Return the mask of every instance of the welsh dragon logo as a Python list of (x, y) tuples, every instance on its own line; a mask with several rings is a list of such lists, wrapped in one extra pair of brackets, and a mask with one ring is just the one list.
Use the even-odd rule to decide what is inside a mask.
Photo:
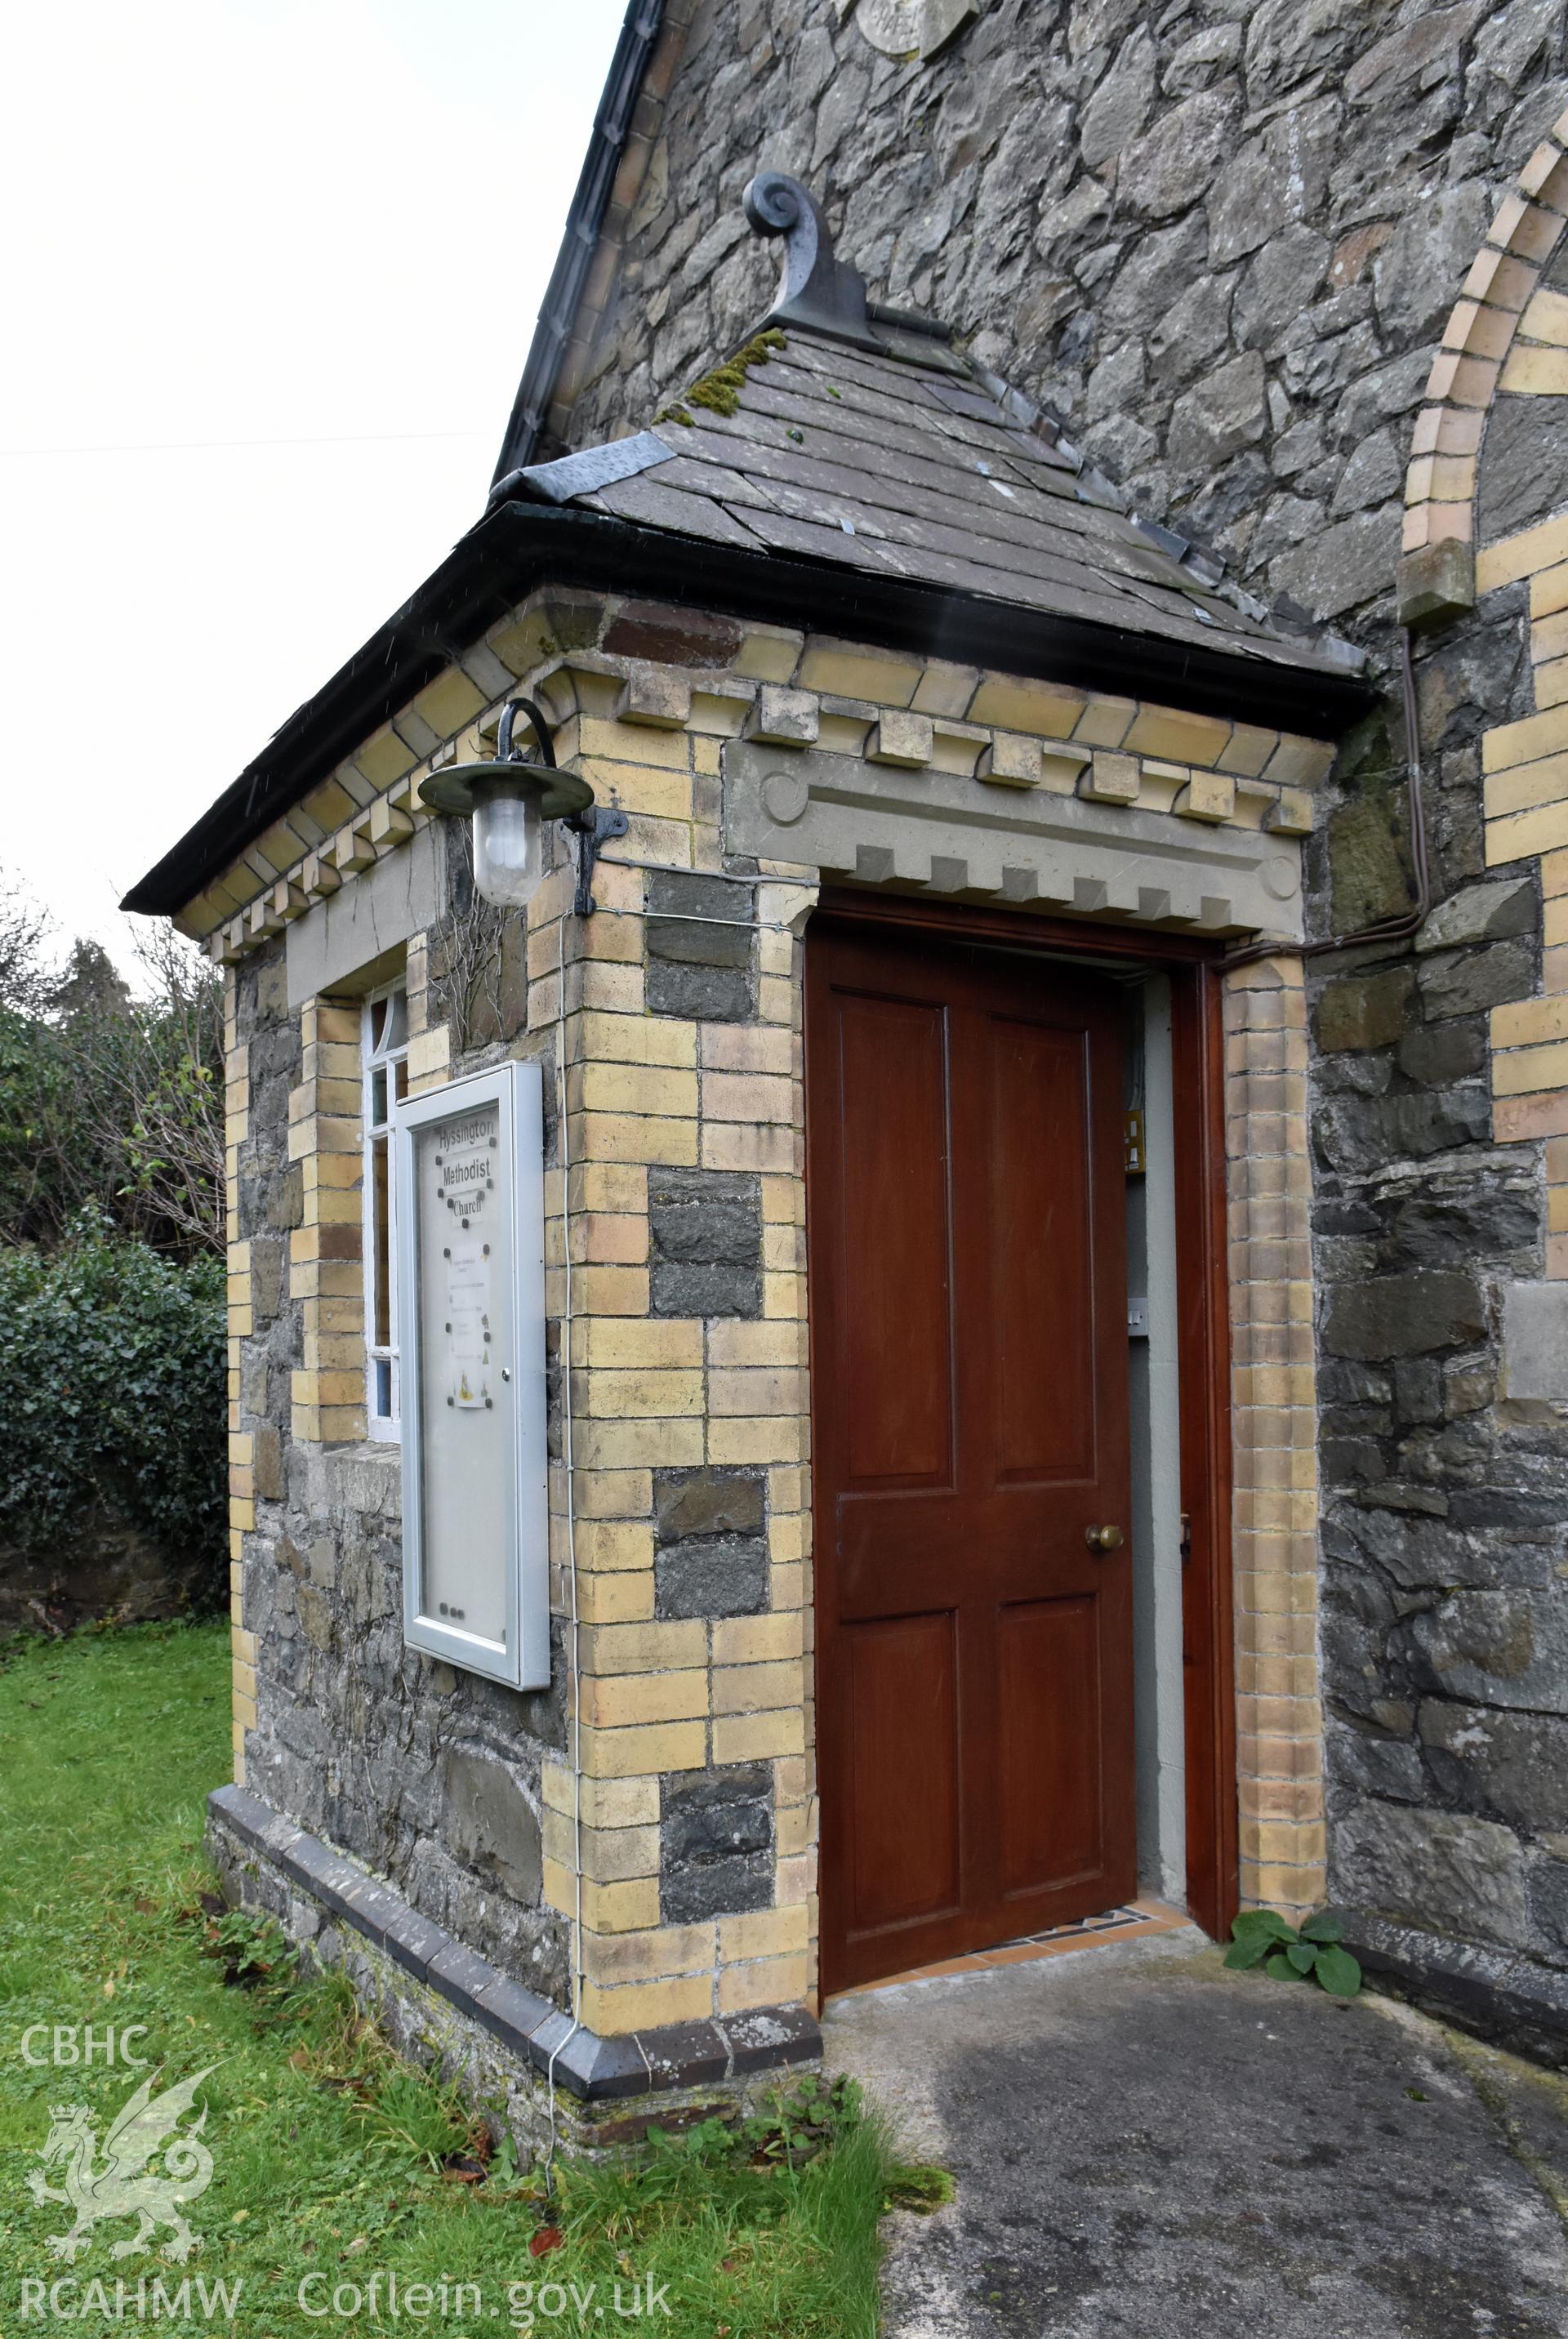
[[(190, 2130), (175, 2132), (213, 2065), (153, 2098), (153, 2074), (145, 2080), (121, 2109), (103, 2142), (101, 2162), (95, 2122), (84, 2106), (51, 2107), (51, 2126), (38, 2167), (29, 2172), (27, 2183), (36, 2203), (59, 2202), (74, 2209), (75, 2221), (68, 2232), (45, 2238), (52, 2255), (70, 2264), (90, 2245), (94, 2226), (102, 2220), (133, 2216), (139, 2221), (134, 2235), (113, 2244), (110, 2254), (117, 2260), (148, 2249), (158, 2226), (173, 2229), (161, 2255), (180, 2263), (202, 2247), (182, 2211), (206, 2190), (213, 2172), (212, 2156), (200, 2137), (206, 2120), (206, 2107)], [(51, 2186), (44, 2172), (58, 2166), (64, 2170), (61, 2186)], [(163, 2174), (149, 2174), (149, 2163), (161, 2153)]]

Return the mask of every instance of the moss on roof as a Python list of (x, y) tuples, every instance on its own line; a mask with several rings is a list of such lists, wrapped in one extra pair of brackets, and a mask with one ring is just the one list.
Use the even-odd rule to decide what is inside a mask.
[(684, 393), (684, 401), (664, 410), (655, 418), (656, 422), (671, 421), (693, 427), (693, 419), (685, 406), (703, 408), (727, 418), (737, 412), (740, 393), (752, 366), (768, 362), (773, 351), (787, 347), (785, 333), (774, 327), (754, 335), (723, 365), (708, 373)]

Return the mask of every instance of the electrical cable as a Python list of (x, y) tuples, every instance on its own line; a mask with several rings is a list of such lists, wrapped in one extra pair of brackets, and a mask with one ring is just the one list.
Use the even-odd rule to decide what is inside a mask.
[[(691, 870), (603, 854), (597, 856), (598, 864), (625, 868), (661, 876), (689, 876), (754, 887), (768, 885), (793, 888), (806, 893), (814, 891), (811, 881), (768, 874), (738, 874), (725, 871)], [(794, 931), (791, 920), (736, 920), (678, 911), (629, 910), (595, 903), (595, 914), (634, 917), (649, 922), (695, 923), (741, 929), (754, 933)]]
[(1406, 747), (1405, 773), (1409, 796), (1409, 850), (1417, 893), (1413, 907), (1345, 935), (1300, 943), (1264, 943), (1250, 944), (1224, 957), (1218, 962), (1220, 973), (1271, 957), (1318, 958), (1356, 948), (1395, 942), (1414, 934), (1425, 920), (1431, 907), (1431, 888), (1423, 788), (1424, 780), (1410, 628), (1401, 627), (1401, 689)]
[(737, 873), (725, 871), (685, 869), (670, 864), (657, 864), (602, 853), (597, 857), (598, 864), (628, 868), (662, 875), (687, 875), (717, 882), (754, 887), (772, 884), (788, 885), (792, 884), (809, 885), (810, 881), (786, 878), (766, 873)]
[(564, 908), (557, 923), (557, 1071), (564, 1273), (560, 1348), (568, 1593), (568, 1693), (571, 1719), (573, 1859), (576, 1900), (572, 1952), (572, 2024), (552, 2048), (547, 2069), (549, 2134), (543, 2170), (545, 2200), (553, 2200), (554, 2172), (558, 2143), (555, 2069), (558, 2055), (582, 2028), (583, 1951), (582, 1777), (580, 1738), (580, 1642), (577, 1570), (575, 1534), (574, 1422), (572, 1393), (572, 1266), (569, 1185), (571, 1168), (566, 1071), (565, 935), (566, 913)]

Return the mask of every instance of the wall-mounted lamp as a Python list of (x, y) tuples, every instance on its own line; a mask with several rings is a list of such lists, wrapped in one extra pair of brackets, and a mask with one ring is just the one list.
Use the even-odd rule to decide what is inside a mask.
[[(593, 912), (592, 873), (600, 845), (608, 838), (626, 834), (626, 814), (597, 806), (588, 783), (557, 767), (551, 729), (536, 702), (521, 697), (507, 701), (499, 718), (496, 761), (448, 766), (427, 776), (419, 789), (421, 802), (438, 814), (472, 817), (474, 883), (484, 898), (504, 908), (523, 908), (543, 879), (543, 830), (546, 821), (557, 821), (577, 837), (577, 915), (587, 916)], [(531, 725), (540, 752), (537, 758), (513, 745), (514, 725), (520, 712)]]

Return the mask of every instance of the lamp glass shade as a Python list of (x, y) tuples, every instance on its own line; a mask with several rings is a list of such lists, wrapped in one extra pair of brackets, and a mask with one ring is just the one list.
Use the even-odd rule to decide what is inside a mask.
[(500, 907), (523, 907), (543, 878), (543, 827), (537, 785), (523, 789), (494, 784), (476, 790), (472, 819), (475, 886), (483, 897)]

